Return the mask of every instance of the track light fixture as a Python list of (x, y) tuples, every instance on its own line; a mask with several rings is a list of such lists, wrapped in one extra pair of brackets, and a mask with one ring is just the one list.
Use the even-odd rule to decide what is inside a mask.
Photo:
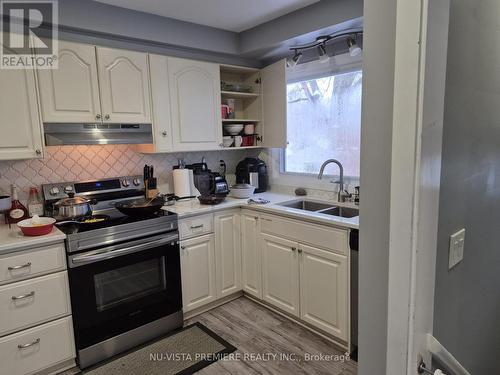
[(294, 46), (289, 49), (295, 53), (292, 58), (287, 59), (287, 67), (293, 67), (297, 65), (302, 56), (302, 52), (300, 51), (316, 48), (320, 62), (326, 62), (330, 59), (326, 49), (326, 44), (333, 40), (346, 39), (350, 56), (354, 57), (360, 55), (362, 51), (361, 47), (357, 44), (358, 36), (364, 34), (361, 29), (351, 30), (331, 35), (326, 35), (318, 36), (315, 41), (307, 44)]
[(323, 63), (327, 62), (329, 59), (329, 57), (327, 53), (325, 44), (324, 43), (317, 46), (317, 47), (319, 59), (320, 62)]
[(300, 52), (297, 50), (295, 50), (295, 52), (294, 56), (290, 59), (287, 60), (287, 66), (290, 67), (295, 67), (301, 58), (302, 56), (302, 52)]
[(359, 55), (362, 51), (362, 49), (358, 46), (356, 41), (354, 38), (350, 37), (347, 40), (347, 44), (349, 48), (349, 52), (350, 56), (354, 57)]

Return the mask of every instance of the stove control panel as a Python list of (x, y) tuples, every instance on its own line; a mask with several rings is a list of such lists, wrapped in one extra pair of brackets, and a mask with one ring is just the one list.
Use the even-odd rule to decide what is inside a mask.
[(42, 185), (43, 200), (53, 202), (68, 197), (68, 193), (73, 193), (77, 196), (89, 196), (97, 194), (124, 192), (131, 190), (144, 190), (143, 176), (125, 176), (121, 177), (81, 182), (66, 182), (47, 184)]

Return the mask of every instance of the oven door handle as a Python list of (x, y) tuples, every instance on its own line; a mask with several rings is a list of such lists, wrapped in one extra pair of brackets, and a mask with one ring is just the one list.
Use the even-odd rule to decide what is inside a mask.
[(133, 253), (138, 252), (154, 247), (166, 244), (168, 243), (177, 242), (178, 238), (177, 233), (176, 235), (167, 237), (132, 246), (111, 250), (102, 249), (99, 253), (88, 255), (77, 256), (72, 258), (72, 263), (76, 264), (94, 262), (102, 260), (106, 260)]

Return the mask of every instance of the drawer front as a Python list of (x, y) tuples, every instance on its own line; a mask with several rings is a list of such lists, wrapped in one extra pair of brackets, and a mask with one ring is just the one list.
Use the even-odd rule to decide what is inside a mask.
[(71, 359), (75, 357), (75, 352), (71, 317), (64, 318), (7, 336), (0, 338), (0, 352), (1, 374), (18, 375), (32, 374)]
[(211, 233), (213, 232), (213, 214), (207, 215), (202, 215), (184, 219), (179, 220), (179, 235), (181, 240), (198, 236)]
[(43, 275), (44, 274), (60, 271), (66, 269), (65, 250), (64, 243), (60, 243), (25, 251), (7, 254), (0, 256), (0, 285)]
[(0, 288), (0, 336), (1, 336), (70, 314), (69, 286), (68, 281), (67, 271), (61, 272), (19, 282), (5, 285)]
[(261, 232), (287, 238), (303, 243), (324, 248), (340, 254), (347, 255), (348, 251), (348, 231), (320, 225), (306, 223), (294, 220), (287, 219), (272, 215), (261, 215)]

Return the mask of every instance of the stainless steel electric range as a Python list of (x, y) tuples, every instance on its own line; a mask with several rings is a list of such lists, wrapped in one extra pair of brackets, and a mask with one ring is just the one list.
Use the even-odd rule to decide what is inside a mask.
[(115, 202), (144, 196), (144, 185), (141, 175), (83, 182), (68, 182), (44, 185), (43, 190), (46, 211), (50, 212), (53, 203), (73, 192), (92, 200), (92, 214), (107, 214), (112, 218), (100, 225), (85, 226), (74, 224), (58, 226), (67, 235), (66, 246), (74, 329), (79, 367), (85, 368), (182, 326), (183, 322), (177, 215), (166, 211), (161, 211), (149, 217), (135, 218), (124, 216), (113, 207)]

